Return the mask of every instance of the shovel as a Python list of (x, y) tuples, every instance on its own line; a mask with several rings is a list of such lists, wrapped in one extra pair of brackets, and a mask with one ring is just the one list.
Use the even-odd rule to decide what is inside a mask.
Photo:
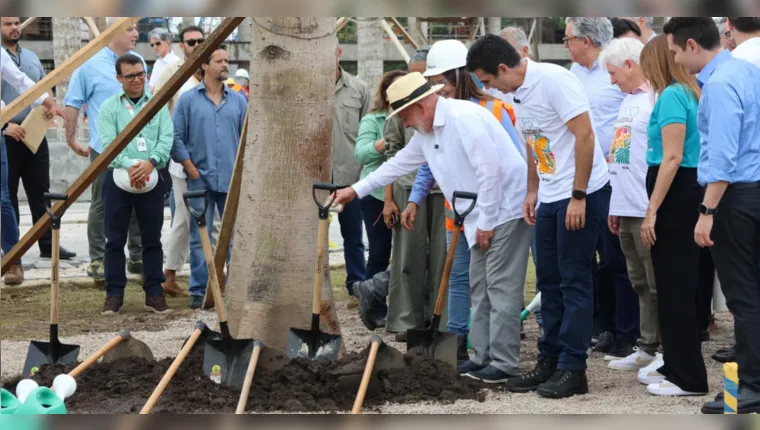
[[(212, 291), (215, 303), (221, 332), (220, 336), (206, 340), (204, 351), (204, 360), (203, 367), (204, 373), (217, 383), (221, 383), (241, 389), (253, 346), (253, 339), (235, 339), (231, 336), (227, 322), (227, 317), (214, 260), (213, 252), (208, 235), (205, 216), (207, 208), (206, 191), (202, 190), (184, 193), (183, 197), (186, 205), (190, 212), (194, 217), (198, 226)], [(190, 198), (203, 198), (203, 209), (201, 213), (197, 213), (190, 204)], [(207, 335), (213, 334), (206, 331)]]
[(60, 249), (60, 234), (61, 216), (56, 216), (51, 209), (51, 200), (66, 201), (68, 196), (63, 194), (44, 193), (48, 204), (46, 209), (52, 225), (52, 241), (51, 290), (50, 329), (50, 342), (31, 341), (24, 366), (23, 375), (28, 377), (33, 376), (43, 364), (71, 364), (76, 363), (80, 349), (80, 345), (73, 345), (63, 344), (59, 341), (58, 334), (59, 306), (59, 271)]
[(366, 393), (373, 371), (376, 370), (402, 369), (406, 367), (403, 355), (400, 351), (386, 345), (378, 335), (372, 335), (370, 350), (361, 382), (352, 410), (352, 414), (359, 414), (361, 410)]
[(253, 343), (253, 350), (244, 381), (243, 386), (235, 414), (244, 414), (253, 379), (257, 366), (270, 371), (275, 371), (279, 370), (284, 366), (289, 363), (290, 360), (284, 352), (278, 349), (265, 346), (262, 341), (257, 339)]
[[(326, 258), (326, 247), (329, 223), (328, 219), (330, 208), (335, 199), (334, 194), (338, 189), (336, 185), (328, 183), (313, 183), (313, 198), (318, 208), (319, 222), (317, 242), (317, 259), (313, 292), (312, 317), (310, 330), (295, 328), (289, 328), (286, 352), (291, 358), (300, 357), (312, 360), (323, 358), (333, 361), (337, 360), (342, 339), (340, 335), (328, 334), (320, 331), (321, 295), (323, 278), (324, 258)], [(317, 190), (325, 190), (330, 192), (332, 196), (326, 205), (322, 205), (317, 197)]]
[[(449, 332), (442, 332), (438, 330), (441, 320), (441, 315), (448, 288), (449, 279), (460, 233), (466, 216), (474, 209), (477, 199), (477, 194), (466, 192), (454, 191), (451, 206), (455, 215), (453, 232), (446, 258), (433, 316), (432, 324), (429, 330), (411, 329), (407, 330), (407, 351), (414, 350), (420, 350), (423, 354), (448, 363), (455, 367), (457, 363), (457, 335)], [(456, 205), (457, 198), (473, 200), (468, 209), (461, 213), (457, 212)]]

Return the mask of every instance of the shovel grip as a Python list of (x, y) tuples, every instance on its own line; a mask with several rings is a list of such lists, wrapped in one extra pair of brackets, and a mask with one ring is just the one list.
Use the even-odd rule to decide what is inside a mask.
[[(443, 307), (447, 292), (449, 281), (459, 237), (461, 233), (461, 228), (453, 228), (452, 235), (446, 257), (438, 293), (434, 309), (434, 318), (438, 317), (439, 321), (442, 313)], [(437, 325), (434, 324), (433, 328), (437, 329)]]
[(312, 313), (319, 315), (321, 312), (321, 297), (324, 274), (324, 267), (325, 263), (324, 259), (326, 254), (327, 238), (329, 227), (328, 219), (320, 219), (318, 228), (317, 247), (317, 259), (315, 271), (315, 275), (313, 293)]
[[(199, 227), (202, 227), (206, 225), (205, 215), (207, 210), (206, 190), (200, 190), (198, 191), (192, 191), (183, 193), (183, 199), (187, 208), (191, 214), (195, 219)], [(190, 203), (190, 199), (196, 199), (198, 198), (203, 198), (203, 210), (199, 213), (193, 209)]]
[[(319, 219), (328, 219), (329, 214), (329, 210), (333, 203), (335, 199), (335, 193), (338, 189), (337, 185), (330, 183), (323, 183), (315, 182), (312, 186), (312, 190), (313, 198), (319, 210)], [(323, 190), (331, 192), (331, 197), (327, 204), (323, 206), (317, 196), (317, 190)]]
[(64, 201), (64, 202), (68, 199), (68, 195), (64, 194), (54, 193), (48, 193), (50, 192), (42, 194), (46, 202), (46, 211), (48, 215), (51, 219), (51, 228), (55, 230), (59, 229), (62, 216), (65, 211), (65, 206), (60, 216), (56, 216), (52, 210), (52, 201)]
[[(455, 226), (460, 227), (464, 224), (464, 220), (466, 216), (470, 214), (475, 207), (477, 200), (477, 194), (475, 193), (459, 191), (455, 191), (453, 194), (452, 202), (451, 206), (455, 216), (454, 222)], [(466, 210), (461, 213), (457, 211), (456, 206), (456, 202), (457, 198), (463, 199), (467, 199), (471, 200), (471, 204)]]

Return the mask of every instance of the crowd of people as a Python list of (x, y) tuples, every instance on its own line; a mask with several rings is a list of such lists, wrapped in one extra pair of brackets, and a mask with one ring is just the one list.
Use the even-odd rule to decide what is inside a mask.
[[(713, 322), (711, 307), (715, 271), (735, 322), (736, 344), (718, 353), (717, 360), (738, 362), (740, 379), (739, 412), (760, 412), (760, 347), (754, 332), (760, 313), (760, 18), (670, 18), (659, 36), (652, 30), (652, 17), (568, 17), (563, 41), (573, 63), (570, 69), (534, 60), (525, 31), (512, 26), (467, 45), (446, 39), (414, 53), (406, 69), (387, 72), (377, 83), (365, 83), (340, 67), (341, 47), (337, 47), (331, 169), (346, 264), (345, 288), (367, 329), (383, 328), (404, 342), (407, 330), (429, 328), (447, 251), (456, 228), (460, 229), (440, 328), (458, 335), (459, 374), (489, 383), (505, 383), (508, 391), (560, 398), (588, 393), (587, 359), (591, 353), (602, 354), (610, 369), (632, 372), (653, 396), (707, 395), (708, 379), (701, 348)], [(127, 271), (143, 274), (146, 309), (161, 314), (170, 312), (164, 295), (189, 296), (189, 308), (201, 308), (208, 278), (199, 231), (181, 196), (185, 191), (206, 190), (206, 224), (222, 216), (247, 107), (247, 71), (230, 88), (228, 54), (221, 45), (93, 183), (88, 229), (91, 262), (87, 274), (107, 284), (103, 314), (120, 313)], [(171, 58), (171, 35), (155, 30), (149, 37), (159, 59), (149, 79), (145, 61), (134, 52), (138, 32), (133, 26), (74, 72), (62, 110), (49, 95), (34, 102), (65, 118), (67, 143), (75, 153), (94, 162), (179, 67), (182, 60)], [(18, 182), (24, 181), (35, 222), (45, 210), (42, 195), (49, 188), (48, 153), (22, 154), (23, 117), (3, 126), (3, 252), (18, 242)], [(3, 103), (9, 103), (43, 76), (38, 59), (18, 45), (18, 18), (3, 18)], [(529, 257), (536, 267), (536, 290), (541, 293), (539, 357), (534, 370), (520, 374), (521, 315)], [(188, 56), (204, 39), (202, 28), (186, 27), (179, 33), (181, 51)], [(459, 228), (453, 220), (471, 201), (451, 202), (455, 191), (477, 193), (476, 206)], [(162, 249), (163, 192), (171, 188), (172, 228)], [(83, 105), (87, 105), (91, 141), (85, 147), (76, 141), (77, 122)], [(178, 286), (175, 276), (189, 257), (191, 270), (189, 292)], [(705, 413), (723, 413), (721, 395), (701, 409)], [(20, 260), (5, 277), (11, 283), (24, 278)], [(43, 236), (39, 249), (49, 253), (49, 236)], [(365, 229), (370, 249), (366, 260), (363, 238)], [(157, 173), (168, 165), (168, 181)], [(12, 166), (6, 165), (6, 141)]]

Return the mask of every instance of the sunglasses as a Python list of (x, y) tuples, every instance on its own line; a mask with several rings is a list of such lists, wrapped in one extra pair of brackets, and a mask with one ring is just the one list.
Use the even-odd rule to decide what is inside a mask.
[(136, 73), (122, 76), (122, 78), (123, 78), (128, 81), (133, 82), (136, 80), (142, 80), (145, 78), (146, 74), (144, 71)]
[(163, 43), (161, 42), (157, 42), (153, 43), (150, 43), (150, 47), (152, 48), (156, 46), (159, 46)]
[(197, 39), (190, 39), (183, 42), (189, 46), (189, 47), (193, 47), (197, 44), (203, 43), (205, 39), (201, 38)]

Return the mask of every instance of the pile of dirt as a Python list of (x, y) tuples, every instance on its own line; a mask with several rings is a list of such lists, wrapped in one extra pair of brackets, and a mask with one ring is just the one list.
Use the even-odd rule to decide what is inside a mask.
[[(336, 362), (315, 362), (296, 358), (280, 370), (272, 372), (257, 368), (247, 406), (248, 412), (285, 412), (346, 411), (351, 409), (361, 378), (368, 350), (351, 354)], [(70, 413), (138, 413), (171, 364), (172, 358), (152, 363), (141, 359), (127, 359), (108, 364), (96, 363), (77, 378), (77, 392), (65, 402)], [(451, 366), (428, 357), (405, 355), (405, 369), (377, 371), (372, 377), (364, 403), (364, 408), (369, 409), (387, 403), (413, 403), (424, 401), (451, 403), (459, 399), (485, 400), (487, 385), (459, 375)], [(186, 358), (151, 413), (233, 413), (239, 399), (239, 391), (213, 382), (202, 373), (203, 347), (198, 347)], [(40, 385), (51, 386), (55, 376), (69, 371), (76, 366), (43, 366), (34, 378)], [(5, 384), (4, 388), (14, 392), (19, 378)]]

